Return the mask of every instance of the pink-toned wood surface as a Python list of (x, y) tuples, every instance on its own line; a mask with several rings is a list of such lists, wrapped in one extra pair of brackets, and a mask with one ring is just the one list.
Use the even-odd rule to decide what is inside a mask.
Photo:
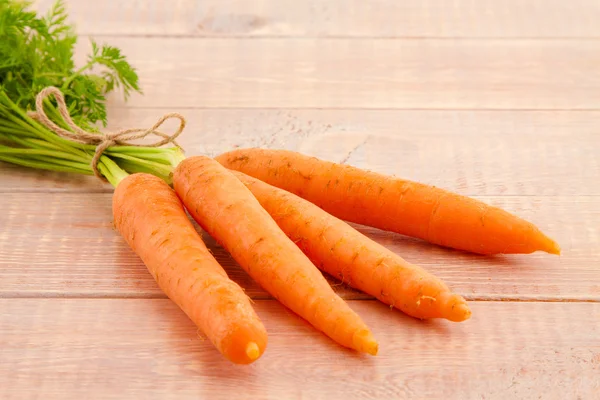
[[(174, 108), (276, 108), (379, 109), (383, 108), (432, 109), (570, 109), (581, 110), (594, 109), (600, 101), (600, 78), (596, 73), (600, 68), (600, 58), (597, 54), (599, 40), (534, 39), (512, 40), (447, 39), (295, 38), (212, 39), (160, 37), (150, 39), (143, 37), (102, 36), (102, 41), (120, 47), (139, 68), (140, 76), (147, 86), (144, 96), (132, 96), (129, 104), (133, 107)], [(88, 41), (82, 40), (78, 46), (82, 55), (90, 49)]]
[[(133, 96), (127, 104), (114, 95), (110, 100), (109, 129), (149, 126), (165, 112), (180, 111), (189, 121), (181, 142), (189, 154), (216, 154), (242, 145), (285, 148), (443, 187), (497, 205), (532, 221), (560, 243), (564, 253), (559, 257), (542, 254), (484, 257), (448, 250), (386, 232), (357, 225), (365, 234), (444, 279), (453, 289), (470, 300), (474, 317), (463, 324), (415, 321), (330, 278), (331, 283), (372, 328), (382, 347), (378, 357), (362, 357), (340, 348), (271, 298), (207, 234), (201, 233), (230, 276), (246, 288), (269, 332), (269, 347), (263, 358), (249, 367), (233, 366), (223, 360), (179, 309), (162, 294), (137, 256), (131, 252), (113, 227), (110, 206), (112, 188), (92, 177), (35, 171), (0, 163), (0, 360), (0, 399), (196, 399), (200, 398), (279, 399), (600, 399), (600, 24), (600, 3), (594, 0), (420, 1), (257, 1), (75, 0), (66, 2), (81, 36), (77, 59), (83, 62), (90, 37), (121, 47), (139, 71), (145, 96)], [(36, 8), (47, 9), (50, 0), (37, 0)]]
[[(0, 297), (164, 297), (143, 264), (112, 227), (111, 193), (99, 193), (29, 192), (25, 193), (4, 193), (0, 199), (0, 223), (10, 236), (0, 242)], [(472, 300), (512, 299), (517, 300), (565, 300), (600, 301), (600, 279), (597, 250), (600, 246), (600, 205), (596, 196), (579, 196), (576, 203), (571, 196), (488, 196), (478, 198), (522, 216), (545, 228), (563, 247), (563, 255), (559, 257), (541, 254), (486, 257), (445, 249), (388, 232), (355, 225), (361, 231), (410, 261), (423, 266), (443, 279), (455, 290)], [(231, 258), (211, 237), (203, 233), (205, 239), (217, 258), (253, 298), (270, 298)], [(341, 295), (348, 299), (369, 298), (364, 294), (350, 289), (333, 280)]]
[(209, 343), (198, 336), (196, 328), (172, 302), (160, 299), (1, 299), (0, 304), (0, 322), (3, 327), (0, 370), (0, 398), (19, 400), (24, 398), (149, 399), (228, 399), (232, 398), (271, 399), (414, 399), (596, 399), (600, 391), (600, 353), (598, 324), (591, 323), (600, 319), (600, 303), (472, 302), (475, 318), (461, 325), (440, 321), (420, 322), (402, 315), (375, 301), (350, 301), (350, 306), (363, 317), (379, 340), (381, 354), (376, 358), (361, 356), (341, 348), (274, 301), (256, 300), (256, 308), (270, 333), (268, 348), (261, 361), (247, 367), (234, 366), (225, 361)]
[[(97, 36), (109, 35), (134, 36), (251, 37), (312, 37), (425, 38), (429, 37), (450, 38), (600, 38), (600, 26), (596, 23), (600, 17), (600, 4), (594, 0), (451, 0), (378, 0), (367, 3), (359, 0), (256, 0), (252, 1), (238, 0), (151, 0), (147, 1), (133, 0), (107, 1), (100, 5), (90, 0), (69, 1), (73, 20), (81, 33)], [(41, 8), (47, 8), (54, 0), (35, 0)]]

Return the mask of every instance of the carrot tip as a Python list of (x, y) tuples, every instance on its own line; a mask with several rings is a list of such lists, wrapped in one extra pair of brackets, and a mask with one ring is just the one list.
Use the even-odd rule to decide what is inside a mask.
[(467, 304), (465, 303), (460, 303), (462, 304), (457, 304), (454, 308), (454, 313), (452, 321), (456, 322), (460, 322), (468, 320), (471, 317), (472, 313)]
[(260, 350), (258, 346), (255, 342), (249, 342), (247, 346), (246, 347), (246, 355), (253, 361), (257, 359), (260, 355)]
[(378, 353), (378, 343), (375, 341), (369, 344), (369, 345), (366, 349), (366, 353), (371, 354), (369, 355), (376, 356)]
[(543, 251), (550, 254), (557, 255), (561, 255), (561, 249), (559, 245), (556, 241), (552, 239), (548, 236), (541, 232), (536, 236), (536, 240), (535, 244), (537, 245), (535, 250)]
[(561, 253), (561, 249), (557, 242), (552, 241), (551, 245), (547, 250), (547, 251), (549, 254), (560, 255)]
[(438, 299), (440, 305), (441, 317), (449, 320), (453, 322), (460, 322), (468, 320), (471, 317), (472, 313), (465, 299), (461, 296), (457, 294), (449, 292), (439, 294)]
[(375, 339), (370, 331), (366, 330), (360, 330), (355, 333), (353, 338), (353, 342), (354, 346), (357, 351), (364, 352), (374, 356), (378, 354), (378, 343)]

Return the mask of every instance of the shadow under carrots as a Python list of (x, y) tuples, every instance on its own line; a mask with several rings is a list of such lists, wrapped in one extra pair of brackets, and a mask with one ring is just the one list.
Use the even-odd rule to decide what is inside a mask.
[[(158, 330), (162, 331), (162, 344), (167, 348), (160, 352), (162, 357), (176, 358), (167, 364), (177, 366), (177, 371), (173, 371), (176, 375), (192, 377), (200, 375), (204, 377), (217, 377), (222, 381), (223, 379), (235, 381), (241, 379), (247, 379), (254, 374), (254, 368), (234, 364), (225, 358), (197, 326), (189, 319), (185, 313), (169, 300), (160, 300), (147, 300), (145, 305), (147, 305)], [(228, 371), (226, 376), (218, 372), (224, 370)]]
[[(151, 318), (157, 324), (156, 329), (162, 331), (162, 341), (165, 347), (160, 356), (177, 357), (178, 373), (189, 376), (200, 375), (204, 377), (218, 377), (223, 383), (223, 379), (234, 382), (250, 379), (261, 371), (274, 369), (273, 360), (280, 360), (282, 353), (297, 353), (296, 362), (309, 361), (316, 364), (323, 363), (329, 364), (334, 360), (349, 363), (368, 363), (375, 358), (345, 348), (314, 328), (310, 324), (275, 300), (259, 300), (255, 302), (255, 308), (266, 328), (269, 335), (269, 341), (265, 352), (262, 357), (252, 364), (246, 366), (233, 364), (223, 357), (213, 345), (197, 328), (181, 310), (171, 303), (167, 305), (165, 300), (148, 300), (145, 304), (150, 308)], [(225, 376), (222, 371), (228, 371)]]

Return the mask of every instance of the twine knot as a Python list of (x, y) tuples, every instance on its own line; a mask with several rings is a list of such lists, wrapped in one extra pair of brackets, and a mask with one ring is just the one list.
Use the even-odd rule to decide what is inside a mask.
[[(113, 146), (158, 147), (171, 143), (179, 147), (175, 139), (184, 131), (186, 119), (180, 113), (170, 113), (163, 115), (150, 129), (137, 128), (121, 130), (116, 132), (88, 132), (77, 125), (71, 117), (62, 92), (57, 87), (47, 87), (38, 93), (35, 104), (36, 110), (27, 114), (63, 138), (78, 143), (97, 146), (91, 164), (94, 174), (100, 179), (105, 180), (98, 169), (98, 163), (103, 153), (109, 148)], [(60, 115), (70, 130), (62, 128), (50, 119), (45, 112), (43, 104), (44, 100), (52, 95), (55, 97)], [(176, 131), (172, 135), (157, 131), (164, 122), (173, 118), (178, 119), (180, 123)], [(147, 144), (131, 143), (135, 140), (142, 139), (151, 135), (157, 136), (163, 139)]]

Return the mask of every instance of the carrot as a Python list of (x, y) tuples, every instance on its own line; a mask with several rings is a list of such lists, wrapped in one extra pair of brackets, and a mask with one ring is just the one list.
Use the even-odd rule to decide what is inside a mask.
[(162, 180), (152, 175), (139, 173), (124, 178), (117, 186), (113, 198), (113, 212), (115, 226), (130, 246), (141, 258), (164, 293), (182, 309), (226, 358), (235, 363), (248, 364), (259, 358), (264, 351), (267, 343), (267, 332), (241, 287), (229, 279), (225, 271), (212, 256), (186, 214), (181, 202), (173, 190)]
[(173, 182), (175, 190), (194, 219), (223, 246), (250, 276), (284, 305), (305, 319), (318, 329), (343, 346), (376, 355), (378, 346), (369, 329), (355, 312), (335, 293), (321, 273), (292, 241), (284, 233), (247, 188), (229, 171), (214, 160), (203, 156), (195, 156), (182, 161), (174, 171)]
[(560, 255), (560, 247), (532, 224), (501, 209), (477, 200), (428, 185), (379, 174), (350, 166), (333, 163), (291, 151), (259, 149), (237, 149), (215, 158), (225, 167), (242, 172), (311, 201), (331, 214), (345, 220), (375, 227), (422, 239), (443, 246), (483, 254), (547, 252)]
[(274, 187), (240, 172), (234, 171), (234, 175), (248, 187), (260, 203), (292, 241), (322, 270), (340, 279), (349, 285), (372, 295), (381, 301), (417, 318), (444, 318), (458, 322), (468, 319), (471, 313), (465, 301), (461, 296), (452, 293), (443, 282), (420, 267), (409, 263), (396, 254), (360, 233), (345, 222), (329, 214), (313, 204), (289, 192)]

